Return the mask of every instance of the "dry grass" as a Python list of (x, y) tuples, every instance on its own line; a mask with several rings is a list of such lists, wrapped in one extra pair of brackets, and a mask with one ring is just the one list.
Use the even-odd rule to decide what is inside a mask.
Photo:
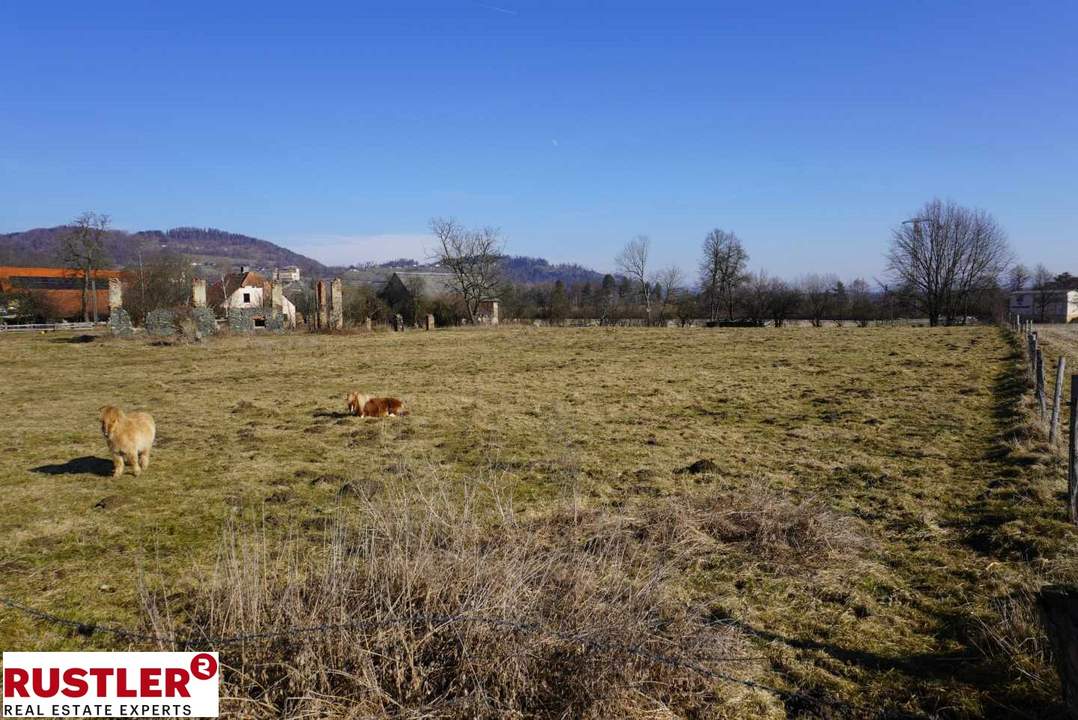
[[(599, 513), (567, 505), (535, 518), (519, 517), (497, 490), (486, 486), (453, 487), (426, 468), (419, 491), (391, 488), (373, 498), (343, 502), (321, 546), (295, 538), (283, 544), (268, 542), (264, 530), (229, 531), (220, 559), (197, 595), (170, 603), (153, 594), (146, 601), (155, 635), (206, 637), (264, 636), (227, 651), (229, 712), (238, 716), (431, 717), (678, 717), (781, 716), (778, 698), (737, 683), (758, 676), (762, 658), (738, 631), (711, 619), (706, 605), (687, 604), (674, 578), (718, 547), (701, 515), (683, 515), (671, 500), (647, 509), (646, 515)], [(770, 528), (783, 526), (783, 517), (768, 517)], [(178, 613), (188, 619), (179, 627), (169, 620)]]
[[(742, 691), (635, 663), (597, 667), (597, 686), (580, 685), (571, 695), (574, 711), (703, 714), (708, 691), (727, 699), (713, 713), (752, 718), (761, 712), (858, 717), (882, 713), (954, 717), (1051, 715), (1056, 690), (1040, 649), (1021, 638), (1026, 596), (1042, 576), (1071, 577), (1076, 539), (1057, 498), (1062, 482), (1027, 449), (1014, 350), (994, 328), (522, 329), (338, 336), (227, 337), (204, 343), (153, 346), (140, 342), (65, 343), (57, 336), (0, 337), (0, 368), (18, 381), (0, 386), (0, 398), (13, 417), (0, 459), (3, 593), (61, 614), (134, 625), (146, 622), (139, 584), (164, 590), (174, 627), (227, 631), (249, 623), (261, 597), (287, 597), (271, 625), (351, 611), (382, 582), (414, 583), (399, 598), (427, 599), (416, 578), (445, 583), (445, 594), (430, 593), (431, 608), (468, 608), (487, 595), (512, 615), (573, 633), (575, 612), (595, 617), (596, 599), (613, 592), (626, 639), (645, 639), (653, 648), (692, 636), (692, 627), (721, 628), (721, 640), (769, 660), (733, 670), (797, 696)], [(478, 656), (487, 629), (455, 625), (432, 640), (440, 651), (408, 677), (422, 689), (409, 696), (375, 672), (361, 675), (370, 703), (408, 700), (408, 712), (454, 713), (437, 705), (434, 677), (459, 677), (463, 714), (526, 713), (535, 701), (554, 714), (558, 693), (528, 687), (540, 672), (532, 657), (584, 662), (585, 655), (543, 635), (519, 639), (528, 656), (508, 666), (508, 644)], [(114, 479), (94, 474), (106, 457), (93, 417), (106, 401), (154, 412), (160, 437), (154, 463), (144, 477)], [(406, 519), (409, 506), (429, 515), (435, 487), (448, 524), (434, 524), (422, 553), (363, 543), (356, 533), (379, 516)], [(105, 637), (83, 638), (4, 612), (0, 624), (4, 648), (59, 648), (105, 645)], [(597, 558), (565, 576), (582, 592), (561, 599), (549, 584), (526, 584), (522, 599), (511, 605), (495, 578), (519, 563), (526, 578), (536, 566), (568, 569), (591, 553)], [(342, 400), (351, 388), (402, 396), (413, 416), (388, 422), (347, 417)], [(221, 549), (221, 528), (255, 526), (265, 562), (235, 564)], [(334, 562), (324, 538), (338, 527), (349, 544), (383, 558), (377, 575), (355, 554)], [(303, 687), (308, 670), (274, 667), (269, 655), (250, 655), (280, 687)], [(384, 633), (371, 638), (399, 664), (407, 656), (401, 643)], [(355, 596), (330, 597), (326, 577), (347, 577)], [(421, 525), (412, 518), (381, 536), (411, 538)], [(476, 477), (496, 478), (497, 492), (474, 497)], [(236, 558), (252, 538), (235, 530)], [(327, 679), (325, 703), (345, 695)], [(497, 513), (495, 495), (514, 506), (514, 513)], [(480, 563), (486, 570), (473, 580), (463, 571)], [(653, 616), (671, 623), (659, 629), (643, 620)], [(413, 575), (405, 560), (426, 557)]]

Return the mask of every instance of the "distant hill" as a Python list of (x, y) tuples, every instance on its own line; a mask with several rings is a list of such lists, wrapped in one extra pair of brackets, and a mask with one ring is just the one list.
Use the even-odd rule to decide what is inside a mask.
[[(106, 249), (111, 267), (123, 267), (137, 264), (140, 250), (144, 255), (165, 248), (220, 271), (240, 264), (268, 270), (278, 267), (298, 266), (306, 278), (339, 274), (349, 283), (379, 282), (398, 270), (438, 270), (437, 266), (405, 258), (382, 263), (362, 263), (348, 268), (327, 266), (315, 260), (265, 240), (211, 228), (180, 227), (164, 231), (152, 230), (133, 232), (114, 230), (106, 235)], [(0, 235), (0, 265), (59, 266), (59, 244), (70, 228), (60, 226)], [(576, 264), (567, 263), (553, 264), (542, 258), (511, 256), (502, 261), (505, 278), (519, 284), (548, 284), (561, 280), (568, 285), (601, 282), (603, 274)]]
[[(165, 231), (151, 230), (131, 233), (117, 230), (107, 233), (105, 243), (110, 265), (119, 267), (137, 264), (139, 251), (146, 253), (165, 248), (190, 257), (194, 260), (226, 270), (232, 265), (242, 264), (260, 268), (269, 268), (296, 265), (308, 276), (328, 273), (330, 269), (317, 261), (262, 239), (210, 228), (181, 227)], [(63, 236), (69, 231), (69, 227), (61, 226), (0, 235), (0, 264), (15, 265), (50, 266), (60, 265), (58, 249)]]
[(508, 280), (522, 284), (547, 284), (561, 280), (568, 285), (588, 283), (602, 283), (603, 274), (574, 263), (566, 263), (552, 264), (545, 259), (522, 256), (514, 256), (506, 258), (503, 262), (503, 270)]

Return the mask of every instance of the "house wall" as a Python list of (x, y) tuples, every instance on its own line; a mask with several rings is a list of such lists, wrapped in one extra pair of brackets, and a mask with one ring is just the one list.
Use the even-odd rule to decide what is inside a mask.
[[(240, 309), (244, 308), (261, 307), (263, 303), (263, 288), (259, 286), (244, 286), (235, 290), (230, 296), (228, 304), (230, 308), (236, 308)], [(244, 294), (249, 295), (249, 300), (244, 303)]]
[[(83, 277), (80, 272), (62, 268), (0, 266), (0, 291), (23, 291), (41, 295), (57, 315), (56, 319), (82, 319), (82, 295)], [(96, 294), (99, 319), (105, 320), (109, 314), (109, 279), (121, 277), (119, 271), (98, 270), (93, 272), (97, 287)], [(92, 298), (87, 301), (92, 303)]]
[(1034, 293), (1030, 291), (1011, 292), (1009, 303), (1009, 309), (1012, 314), (1018, 314), (1024, 317), (1033, 318), (1035, 310), (1034, 299)]
[[(1050, 300), (1044, 308), (1044, 318), (1045, 322), (1062, 323), (1068, 323), (1078, 319), (1078, 291), (1050, 291)], [(1025, 318), (1037, 320), (1041, 317), (1041, 310), (1038, 292), (1030, 290), (1025, 290), (1011, 293), (1009, 304), (1009, 309), (1012, 314), (1017, 314)]]
[(281, 312), (288, 318), (288, 326), (292, 328), (296, 327), (296, 309), (294, 304), (286, 297), (281, 297)]

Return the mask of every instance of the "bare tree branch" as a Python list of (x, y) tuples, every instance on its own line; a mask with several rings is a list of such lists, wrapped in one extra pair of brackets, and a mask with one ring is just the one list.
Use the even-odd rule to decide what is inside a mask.
[(98, 321), (99, 313), (96, 288), (96, 271), (100, 269), (106, 261), (104, 238), (109, 229), (111, 220), (108, 215), (89, 211), (81, 214), (72, 224), (60, 244), (60, 259), (66, 266), (81, 272), (83, 276), (83, 288), (82, 305), (84, 321)]
[(453, 219), (436, 218), (431, 220), (431, 229), (438, 242), (433, 258), (452, 272), (455, 290), (462, 296), (469, 322), (475, 324), (482, 303), (496, 298), (501, 278), (501, 261), (504, 256), (502, 239), (498, 230), (490, 226), (470, 231)]
[(997, 285), (999, 277), (1011, 263), (1012, 256), (1003, 231), (993, 218), (984, 211), (965, 208), (954, 204), (933, 200), (920, 209), (916, 220), (904, 223), (894, 230), (888, 257), (888, 267), (892, 275), (927, 315), (931, 325), (938, 325), (941, 319), (949, 324), (966, 315), (971, 301), (978, 292)]
[(628, 278), (639, 286), (638, 290), (644, 302), (647, 324), (651, 324), (652, 311), (651, 302), (651, 286), (648, 281), (648, 263), (650, 251), (650, 239), (644, 235), (639, 235), (626, 245), (616, 258), (617, 266)]

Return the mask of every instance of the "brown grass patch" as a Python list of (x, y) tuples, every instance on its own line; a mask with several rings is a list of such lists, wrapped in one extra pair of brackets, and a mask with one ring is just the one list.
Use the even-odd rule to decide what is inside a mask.
[(776, 712), (781, 695), (745, 687), (758, 675), (764, 653), (738, 631), (711, 617), (706, 603), (691, 603), (680, 577), (730, 544), (770, 561), (817, 564), (841, 550), (849, 561), (869, 544), (853, 523), (812, 503), (795, 503), (762, 491), (739, 495), (710, 491), (616, 511), (567, 502), (549, 512), (528, 516), (514, 511), (506, 494), (476, 484), (452, 485), (433, 473), (424, 473), (424, 490), (404, 492), (397, 488), (341, 506), (320, 547), (305, 542), (267, 543), (264, 531), (228, 527), (216, 569), (181, 609), (191, 619), (180, 626), (159, 594), (147, 593), (146, 616), (155, 635), (189, 637), (197, 646), (221, 648), (225, 662), (229, 712), (238, 716), (443, 717), (719, 717)]

